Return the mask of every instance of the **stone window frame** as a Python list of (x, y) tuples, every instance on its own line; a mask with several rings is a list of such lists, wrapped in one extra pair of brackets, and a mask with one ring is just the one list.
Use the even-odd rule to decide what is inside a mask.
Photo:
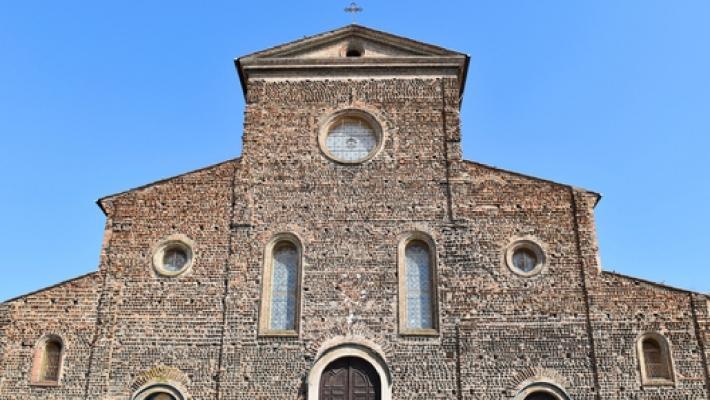
[[(67, 347), (66, 341), (60, 335), (52, 333), (43, 335), (36, 343), (33, 354), (33, 360), (31, 365), (30, 378), (30, 385), (33, 386), (56, 387), (61, 386), (64, 370), (64, 364)], [(41, 375), (46, 355), (46, 347), (49, 342), (54, 342), (59, 344), (61, 348), (57, 377), (57, 380), (45, 380)]]
[[(330, 160), (339, 164), (348, 165), (356, 165), (363, 164), (370, 161), (378, 155), (384, 146), (385, 136), (384, 126), (372, 113), (361, 108), (346, 108), (330, 113), (320, 122), (318, 132), (318, 142), (321, 152)], [(370, 125), (377, 137), (377, 144), (366, 157), (358, 160), (343, 160), (334, 155), (328, 148), (326, 141), (332, 127), (341, 120), (349, 117), (363, 119)]]
[[(545, 247), (543, 243), (535, 237), (527, 236), (523, 237), (517, 237), (510, 241), (506, 248), (504, 255), (504, 264), (513, 274), (526, 278), (530, 278), (538, 275), (546, 269), (548, 265), (548, 260)], [(539, 263), (530, 271), (526, 272), (519, 269), (514, 265), (513, 258), (514, 253), (520, 249), (526, 249), (535, 253)]]
[[(259, 329), (259, 336), (266, 337), (298, 337), (300, 332), (302, 299), (304, 254), (302, 241), (299, 236), (291, 232), (282, 232), (273, 236), (265, 247), (263, 258), (263, 266), (262, 285), (260, 298)], [(271, 319), (271, 305), (273, 270), (273, 251), (277, 245), (283, 242), (288, 242), (294, 245), (298, 252), (298, 271), (296, 293), (296, 300), (294, 320), (294, 329), (282, 330), (275, 330), (270, 327)]]
[[(406, 336), (439, 336), (439, 321), (438, 276), (438, 259), (436, 243), (430, 234), (420, 231), (410, 231), (400, 236), (398, 243), (397, 259), (398, 269), (398, 304), (399, 334)], [(411, 328), (407, 326), (407, 296), (406, 273), (406, 257), (405, 252), (408, 244), (414, 241), (420, 241), (425, 243), (429, 248), (430, 255), (431, 281), (431, 285), (432, 317), (433, 327), (424, 329), (416, 328)]]
[[(671, 344), (667, 337), (656, 331), (652, 331), (644, 333), (637, 338), (636, 343), (636, 350), (642, 386), (674, 386), (676, 382), (674, 360), (672, 354)], [(643, 349), (643, 343), (648, 340), (653, 340), (658, 344), (661, 350), (661, 357), (667, 368), (669, 373), (669, 378), (656, 378), (648, 377), (646, 370), (646, 364), (645, 355)]]
[[(154, 270), (159, 276), (170, 277), (176, 277), (184, 275), (192, 270), (196, 257), (194, 241), (184, 234), (172, 234), (161, 240), (153, 246), (151, 250), (152, 258), (152, 265)], [(166, 251), (174, 247), (175, 246), (179, 247), (185, 251), (188, 259), (185, 266), (179, 271), (169, 271), (164, 268), (163, 263), (164, 256)]]

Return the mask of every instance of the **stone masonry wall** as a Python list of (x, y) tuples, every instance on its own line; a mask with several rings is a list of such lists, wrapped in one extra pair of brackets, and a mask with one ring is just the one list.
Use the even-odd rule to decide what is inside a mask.
[[(544, 379), (565, 388), (574, 400), (629, 399), (706, 399), (709, 370), (702, 364), (710, 355), (710, 314), (708, 298), (608, 273), (600, 273), (592, 210), (597, 196), (579, 189), (461, 160), (457, 85), (455, 79), (419, 79), (248, 81), (243, 157), (101, 200), (108, 219), (99, 272), (1, 305), (7, 316), (0, 320), (0, 399), (77, 399), (86, 398), (127, 400), (138, 386), (153, 378), (177, 380), (195, 399), (295, 399), (307, 396), (306, 378), (318, 355), (338, 340), (365, 341), (382, 354), (393, 377), (393, 399), (511, 399), (526, 382)], [(301, 326), (299, 337), (260, 337), (258, 327), (265, 246), (277, 233), (290, 232), (299, 237), (304, 251)], [(418, 230), (431, 236), (437, 246), (438, 336), (402, 336), (398, 327), (397, 246), (404, 234)], [(324, 117), (343, 108), (360, 108), (372, 113), (384, 126), (384, 147), (374, 159), (360, 165), (345, 166), (330, 161), (320, 152), (316, 136)], [(673, 347), (678, 384), (663, 389), (640, 387), (634, 338), (647, 329), (667, 334)], [(57, 332), (68, 342), (61, 387), (40, 388), (28, 386), (34, 344), (43, 334)], [(155, 274), (151, 262), (152, 248), (171, 234), (184, 234), (195, 242), (195, 262), (190, 272), (172, 279)], [(507, 246), (518, 237), (534, 240), (546, 250), (547, 266), (537, 277), (523, 278), (509, 271), (503, 260)]]
[[(76, 399), (83, 398), (87, 373), (96, 329), (96, 306), (99, 293), (100, 274), (94, 273), (33, 294), (27, 295), (5, 303), (10, 322), (4, 329), (3, 338), (6, 343), (2, 360), (3, 372), (0, 388), (0, 398), (9, 400), (34, 398), (53, 400)], [(30, 374), (36, 345), (46, 334), (55, 334), (61, 336), (64, 341), (65, 350), (64, 367), (61, 375), (59, 387), (30, 386)]]
[[(566, 388), (574, 399), (594, 399), (594, 381), (586, 321), (586, 309), (580, 277), (580, 263), (576, 243), (571, 191), (568, 187), (533, 179), (474, 163), (467, 162), (457, 166), (457, 179), (454, 184), (454, 214), (462, 227), (452, 235), (452, 243), (446, 250), (452, 253), (450, 268), (457, 268), (447, 305), (450, 313), (460, 319), (463, 398), (478, 399), (499, 399), (515, 395), (523, 382), (540, 377), (546, 377)], [(527, 278), (514, 274), (503, 261), (506, 248), (515, 238), (527, 238), (537, 241), (546, 251), (548, 265), (538, 276)]]
[[(228, 333), (225, 359), (234, 361), (241, 367), (227, 370), (222, 395), (223, 399), (293, 399), (298, 392), (305, 396), (304, 381), (318, 351), (334, 337), (365, 337), (382, 348), (395, 376), (395, 392), (400, 399), (429, 398), (432, 392), (450, 398), (456, 389), (454, 360), (442, 349), (443, 338), (401, 338), (397, 328), (397, 272), (396, 251), (399, 235), (415, 229), (429, 233), (438, 243), (439, 252), (446, 247), (444, 230), (448, 225), (445, 174), (444, 139), (441, 108), (444, 89), (448, 91), (445, 99), (455, 105), (458, 100), (448, 82), (420, 80), (250, 82), (244, 134), (244, 170), (251, 185), (247, 188), (252, 208), (249, 220), (234, 223), (250, 225), (236, 232), (233, 251), (236, 276), (229, 280), (244, 283), (228, 304)], [(293, 232), (302, 239), (305, 259), (301, 334), (299, 338), (271, 338), (257, 336), (258, 314), (264, 249), (269, 240), (278, 232)], [(385, 140), (383, 149), (374, 159), (361, 165), (345, 166), (330, 161), (318, 150), (317, 135), (320, 121), (332, 112), (344, 108), (362, 108), (371, 112), (383, 125)], [(421, 363), (422, 355), (427, 355), (427, 364)]]
[[(691, 305), (691, 293), (664, 287), (635, 279), (605, 272), (592, 282), (591, 295), (592, 318), (596, 341), (603, 398), (618, 396), (637, 399), (699, 399), (708, 398), (707, 386), (703, 360)], [(673, 357), (676, 381), (674, 386), (642, 386), (636, 344), (637, 339), (646, 332), (658, 332), (668, 339)]]
[[(105, 345), (98, 350), (96, 367), (92, 373), (90, 398), (129, 399), (135, 383), (153, 370), (163, 367), (175, 368), (184, 374), (184, 384), (195, 399), (214, 398), (223, 330), (223, 302), (225, 291), (224, 272), (227, 264), (234, 177), (239, 161), (234, 160), (105, 200), (109, 206), (113, 229), (102, 269), (108, 274), (107, 287), (108, 299), (102, 307), (107, 326), (104, 332)], [(152, 263), (152, 249), (158, 242), (172, 234), (183, 234), (194, 241), (194, 265), (190, 271), (177, 277), (164, 277), (154, 271)]]

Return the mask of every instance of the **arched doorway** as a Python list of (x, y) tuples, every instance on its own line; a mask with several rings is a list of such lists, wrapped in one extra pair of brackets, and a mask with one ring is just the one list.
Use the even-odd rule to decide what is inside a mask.
[(164, 392), (160, 392), (162, 393), (155, 393), (150, 395), (145, 399), (148, 400), (177, 400), (172, 394)]
[(550, 382), (544, 381), (538, 381), (531, 384), (526, 384), (522, 390), (515, 396), (514, 400), (569, 400), (569, 397), (565, 391), (559, 386)]
[(526, 400), (558, 400), (557, 398), (552, 395), (548, 393), (542, 392), (536, 392), (538, 393), (533, 393), (529, 395), (524, 399)]
[(344, 357), (336, 360), (329, 364), (322, 373), (319, 386), (319, 400), (381, 400), (381, 385), (378, 373), (373, 366), (363, 359), (356, 357)]
[(187, 398), (176, 388), (170, 385), (164, 384), (157, 384), (153, 385), (150, 385), (139, 391), (133, 396), (133, 400), (183, 400)]

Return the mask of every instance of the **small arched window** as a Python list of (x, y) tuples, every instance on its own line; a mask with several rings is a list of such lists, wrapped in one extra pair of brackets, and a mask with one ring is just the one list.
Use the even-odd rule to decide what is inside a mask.
[(64, 346), (62, 340), (56, 336), (48, 336), (39, 343), (35, 352), (33, 363), (31, 380), (33, 384), (42, 385), (55, 385), (59, 383), (63, 360)]
[(420, 233), (415, 233), (401, 242), (399, 253), (400, 299), (399, 303), (400, 315), (400, 331), (404, 334), (437, 334), (437, 321), (435, 253), (433, 242), (429, 237)]
[(288, 234), (278, 235), (267, 247), (265, 258), (264, 281), (262, 299), (260, 329), (262, 334), (269, 335), (297, 335), (300, 315), (301, 248), (300, 243), (295, 236)]
[(649, 385), (660, 384), (669, 384), (673, 382), (673, 374), (672, 361), (668, 341), (662, 336), (655, 333), (643, 335), (639, 340), (638, 347), (642, 380), (643, 384)]

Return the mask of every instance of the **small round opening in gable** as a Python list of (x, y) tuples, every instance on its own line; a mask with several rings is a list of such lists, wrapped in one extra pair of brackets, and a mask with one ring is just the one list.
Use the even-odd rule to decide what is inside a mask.
[(528, 273), (532, 271), (538, 263), (538, 260), (536, 254), (528, 248), (518, 248), (513, 253), (513, 266), (517, 269), (524, 272)]
[(529, 277), (540, 273), (545, 266), (546, 259), (545, 254), (541, 246), (537, 243), (531, 240), (518, 240), (509, 245), (506, 251), (505, 258), (505, 263), (511, 271), (518, 275)]
[(158, 243), (153, 250), (153, 267), (158, 274), (165, 276), (175, 276), (183, 274), (191, 268), (194, 256), (193, 249), (193, 242), (183, 235), (173, 235)]
[(177, 273), (183, 270), (186, 265), (188, 261), (188, 255), (186, 250), (182, 246), (178, 245), (174, 245), (168, 248), (167, 248), (163, 257), (163, 267), (167, 272)]
[(364, 53), (364, 50), (361, 44), (356, 42), (350, 42), (346, 48), (345, 52), (345, 56), (351, 58), (353, 58), (362, 57)]

